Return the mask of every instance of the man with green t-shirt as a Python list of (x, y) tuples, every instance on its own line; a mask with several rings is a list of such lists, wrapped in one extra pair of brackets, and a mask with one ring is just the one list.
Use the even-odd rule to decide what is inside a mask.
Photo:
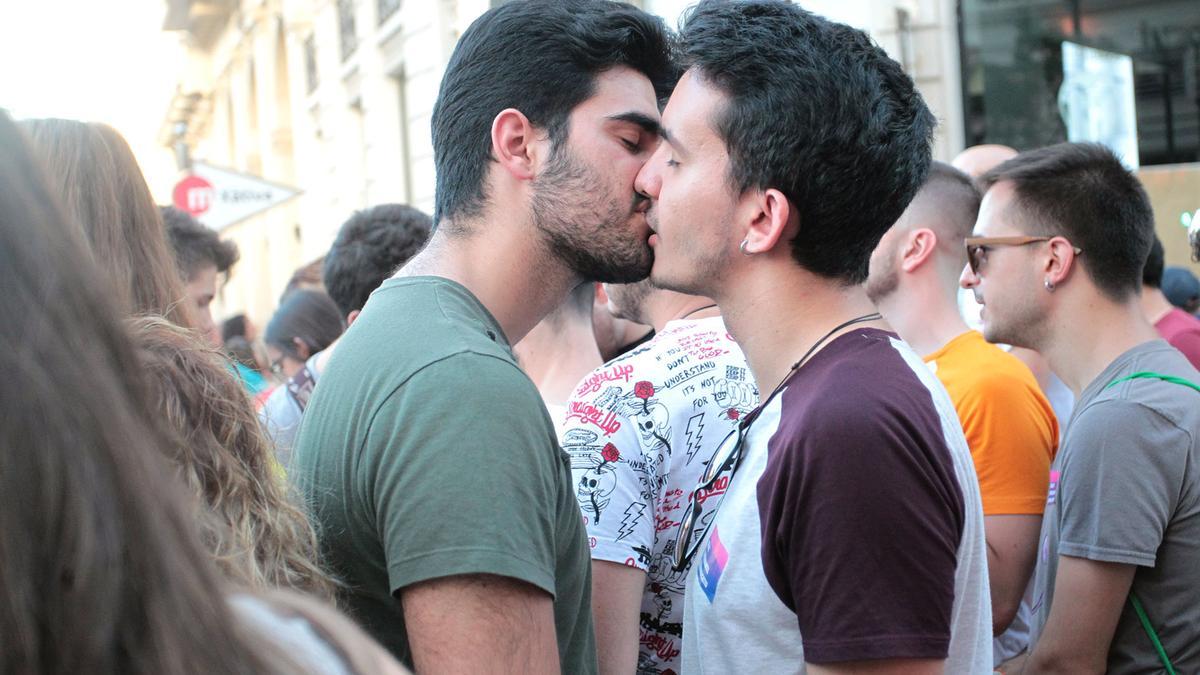
[(483, 14), (462, 36), (446, 70), (432, 120), (437, 179), (435, 229), (428, 246), (373, 294), (326, 368), (301, 424), (291, 471), (318, 526), (324, 558), (348, 586), (344, 607), (375, 637), (417, 672), (595, 672), (588, 549), (569, 466), (535, 386), (518, 367), (509, 348), (582, 281), (630, 282), (647, 276), (652, 263), (644, 201), (632, 181), (657, 144), (658, 102), (675, 83), (662, 21), (625, 4), (560, 0), (504, 4)]

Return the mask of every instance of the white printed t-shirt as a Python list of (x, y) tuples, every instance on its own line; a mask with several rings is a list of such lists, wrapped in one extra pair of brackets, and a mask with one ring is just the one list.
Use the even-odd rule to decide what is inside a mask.
[(577, 498), (585, 519), (593, 559), (626, 564), (648, 572), (640, 615), (639, 673), (678, 673), (682, 644), (683, 596), (686, 571), (675, 572), (672, 567), (676, 531), (707, 461), (741, 416), (757, 406), (758, 393), (742, 352), (727, 333), (721, 317), (671, 321), (652, 340), (584, 377), (569, 401), (561, 439), (564, 449), (570, 454)]
[(683, 673), (804, 673), (806, 663), (825, 664), (862, 660), (914, 658), (946, 659), (945, 672), (958, 674), (992, 673), (992, 624), (981, 501), (971, 456), (951, 401), (938, 380), (911, 349), (891, 333), (865, 327), (836, 337), (790, 377), (784, 389), (750, 422), (741, 461), (722, 499), (700, 516), (714, 521), (692, 565), (685, 596)]

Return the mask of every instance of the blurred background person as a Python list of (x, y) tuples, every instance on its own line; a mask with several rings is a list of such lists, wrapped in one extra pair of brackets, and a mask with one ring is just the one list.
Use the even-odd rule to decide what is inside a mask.
[(214, 230), (198, 222), (187, 213), (172, 206), (160, 207), (168, 241), (171, 247), (180, 277), (184, 283), (197, 329), (214, 346), (220, 346), (222, 341), (212, 316), (211, 303), (216, 296), (221, 275), (227, 275), (240, 256), (234, 242), (222, 241)]
[(221, 325), (221, 337), (223, 343), (233, 337), (241, 337), (252, 343), (258, 338), (258, 329), (249, 317), (243, 313), (238, 313), (224, 320)]
[(151, 400), (175, 437), (175, 443), (162, 448), (193, 492), (198, 507), (205, 511), (200, 519), (203, 538), (223, 572), (233, 581), (252, 589), (290, 588), (332, 601), (335, 585), (318, 563), (315, 534), (305, 514), (287, 499), (284, 482), (277, 471), (270, 443), (263, 432), (245, 390), (228, 369), (223, 354), (197, 340), (193, 334), (157, 317), (144, 317), (132, 321), (131, 333), (150, 386)]
[(1166, 298), (1171, 304), (1189, 314), (1194, 315), (1200, 312), (1200, 281), (1188, 268), (1174, 266), (1163, 269), (1161, 289)]
[[(429, 237), (432, 225), (430, 217), (416, 208), (399, 204), (383, 204), (354, 213), (342, 226), (332, 246), (323, 259), (322, 277), (330, 298), (348, 328), (355, 321), (373, 291), (422, 248)], [(279, 462), (286, 467), (297, 430), (312, 390), (336, 347), (336, 339), (306, 358), (303, 367), (294, 371), (281, 386), (272, 391), (260, 411), (260, 417), (273, 442)], [(331, 330), (332, 322), (327, 316), (323, 321)]]
[(571, 291), (563, 303), (539, 322), (513, 348), (517, 361), (538, 389), (559, 435), (562, 433), (568, 400), (576, 387), (585, 376), (603, 363), (596, 341), (593, 322), (596, 283), (584, 282)]
[(1165, 340), (1185, 355), (1194, 367), (1200, 368), (1200, 319), (1169, 301), (1162, 288), (1164, 284), (1164, 247), (1156, 235), (1143, 270), (1141, 297), (1142, 309), (1147, 319)]
[[(398, 672), (395, 664), (344, 620), (322, 607), (300, 617), (291, 607), (313, 608), (306, 600), (277, 601), (235, 592), (220, 577), (198, 540), (193, 515), (159, 451), (173, 442), (152, 411), (137, 358), (119, 318), (128, 311), (108, 287), (84, 242), (13, 123), (0, 112), (0, 289), (0, 302), (10, 319), (0, 324), (0, 574), (0, 633), (4, 638), (0, 669), (7, 673), (107, 672), (136, 674)], [(343, 656), (352, 644), (356, 657)]]
[(258, 329), (247, 315), (240, 313), (225, 320), (221, 326), (221, 339), (226, 355), (231, 358), (238, 373), (246, 387), (255, 398), (256, 407), (261, 406), (272, 386), (266, 375), (269, 371), (269, 362), (264, 345), (259, 338)]
[(159, 313), (180, 326), (196, 327), (168, 246), (161, 217), (129, 146), (119, 134), (105, 125), (60, 119), (33, 119), (20, 122), (29, 137), (55, 193), (61, 196), (71, 221), (85, 235), (93, 260), (97, 261), (123, 314)]
[(268, 324), (264, 338), (270, 362), (271, 373), (282, 381), (288, 380), (306, 367), (306, 362), (313, 356), (333, 343), (345, 329), (345, 324), (336, 305), (324, 291), (303, 288), (295, 290), (285, 297)]

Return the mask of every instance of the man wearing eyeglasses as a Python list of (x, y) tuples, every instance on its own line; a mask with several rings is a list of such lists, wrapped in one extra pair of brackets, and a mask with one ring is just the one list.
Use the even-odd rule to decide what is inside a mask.
[(949, 165), (933, 161), (928, 179), (896, 224), (889, 229), (873, 253), (866, 290), (892, 328), (921, 355), (949, 392), (966, 436), (980, 484), (987, 543), (994, 640), (994, 663), (998, 665), (1024, 651), (1029, 641), (1030, 603), (1023, 601), (1034, 569), (1038, 534), (1045, 502), (1050, 463), (1056, 450), (1059, 432), (1055, 414), (1029, 368), (1014, 356), (989, 343), (977, 331), (969, 330), (957, 307), (958, 278), (967, 260), (963, 242), (975, 225), (981, 197), (970, 177)]
[(645, 282), (605, 286), (611, 311), (618, 317), (653, 326), (656, 336), (644, 345), (596, 369), (580, 382), (568, 404), (562, 444), (571, 455), (576, 494), (589, 535), (593, 575), (593, 606), (601, 673), (645, 673), (680, 672), (686, 568), (675, 568), (676, 531), (688, 513), (689, 500), (719, 499), (725, 485), (716, 485), (694, 495), (709, 458), (742, 417), (758, 404), (758, 392), (742, 351), (728, 334), (716, 306), (710, 299), (659, 289)]
[(1062, 144), (1021, 154), (981, 177), (986, 190), (973, 238), (967, 239), (969, 261), (960, 281), (982, 304), (983, 333), (988, 340), (1037, 349), (1079, 398), (1051, 471), (1035, 576), (1033, 646), (1024, 672), (1200, 672), (1200, 584), (1195, 573), (1200, 566), (1200, 390), (1200, 375), (1147, 321), (1140, 303), (1142, 271), (1154, 238), (1154, 220), (1144, 188), (1108, 148), (1091, 144)]
[(691, 499), (681, 515), (676, 547), (677, 566), (691, 566), (685, 593), (683, 672), (840, 673), (991, 673), (991, 621), (982, 510), (969, 450), (946, 391), (916, 354), (884, 326), (863, 289), (871, 252), (923, 183), (928, 170), (933, 117), (904, 71), (862, 32), (818, 17), (789, 2), (763, 0), (746, 2), (702, 2), (689, 16), (680, 35), (686, 71), (663, 113), (663, 141), (635, 182), (653, 201), (649, 214), (655, 258), (650, 278), (659, 286), (713, 298), (745, 354), (764, 398), (710, 458), (694, 495), (728, 484), (721, 498)]

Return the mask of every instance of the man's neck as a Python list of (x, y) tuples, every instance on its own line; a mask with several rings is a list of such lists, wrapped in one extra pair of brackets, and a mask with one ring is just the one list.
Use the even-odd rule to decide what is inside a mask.
[(1061, 313), (1050, 326), (1043, 344), (1035, 347), (1047, 360), (1051, 368), (1073, 391), (1077, 397), (1106, 368), (1122, 354), (1136, 346), (1159, 337), (1153, 326), (1149, 323), (1137, 298), (1119, 303), (1097, 296), (1092, 301), (1070, 303), (1079, 310)]
[(960, 315), (955, 296), (947, 296), (941, 284), (915, 283), (907, 287), (902, 286), (878, 303), (879, 309), (890, 326), (921, 356), (925, 357), (939, 350), (956, 337), (970, 330)]
[(1157, 323), (1175, 308), (1167, 299), (1160, 289), (1143, 285), (1140, 300), (1143, 311), (1149, 323), (1153, 325)]
[(441, 226), (434, 232), (428, 245), (396, 273), (396, 277), (427, 276), (441, 277), (458, 282), (470, 291), (498, 321), (510, 344), (518, 342), (546, 315), (564, 301), (569, 290), (581, 280), (549, 253), (533, 233), (533, 228), (514, 223), (478, 223), (470, 236), (447, 235)]
[[(718, 297), (727, 329), (742, 348), (764, 398), (790, 373), (791, 367), (823, 336), (839, 324), (854, 318), (875, 313), (875, 308), (859, 285), (846, 287), (808, 273), (788, 261), (790, 268), (782, 270), (783, 265), (776, 264), (773, 269), (764, 268), (748, 275), (736, 288), (724, 288)], [(866, 325), (881, 326), (878, 322)]]
[(664, 290), (655, 290), (646, 298), (643, 310), (644, 318), (649, 321), (656, 332), (661, 332), (668, 322), (683, 319), (695, 320), (719, 316), (720, 310), (712, 299), (705, 297)]
[(565, 405), (579, 382), (589, 373), (603, 364), (591, 327), (590, 317), (584, 317), (578, 320), (571, 319), (557, 323), (541, 322), (530, 331), (516, 347), (520, 364), (538, 389), (547, 404)]

